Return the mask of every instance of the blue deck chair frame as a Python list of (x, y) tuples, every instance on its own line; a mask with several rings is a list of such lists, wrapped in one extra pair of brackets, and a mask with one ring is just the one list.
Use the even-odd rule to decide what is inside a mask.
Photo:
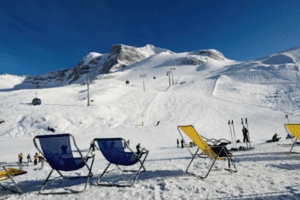
[[(95, 156), (90, 150), (84, 158), (76, 143), (75, 138), (70, 134), (58, 134), (54, 135), (46, 135), (38, 136), (34, 137), (33, 141), (35, 146), (40, 153), (46, 160), (52, 169), (44, 183), (38, 193), (46, 195), (49, 194), (65, 194), (78, 193), (82, 192), (86, 189), (89, 179), (89, 178), (93, 176), (92, 172), (92, 168), (94, 161)], [(48, 181), (56, 179), (60, 177), (64, 179), (73, 179), (86, 178), (86, 183), (83, 190), (70, 192), (45, 193), (41, 192)], [(74, 171), (82, 168), (86, 166), (88, 170), (88, 175), (86, 176), (67, 177), (63, 175), (61, 171), (69, 172), (70, 171)], [(75, 158), (72, 153), (71, 142), (71, 137), (74, 145), (80, 156)], [(54, 169), (60, 176), (49, 180), (49, 179)], [(87, 162), (91, 157), (92, 159), (91, 166), (89, 166)], [(37, 146), (37, 140), (39, 140), (40, 145), (41, 149)]]
[[(144, 148), (143, 148), (139, 154), (134, 152), (129, 146), (127, 142), (122, 138), (97, 138), (93, 140), (94, 146), (101, 151), (103, 155), (109, 163), (109, 164), (101, 175), (97, 181), (97, 185), (100, 186), (105, 186), (110, 187), (114, 186), (119, 187), (129, 187), (133, 185), (137, 179), (140, 173), (141, 172), (147, 172), (144, 166), (144, 163), (148, 155), (149, 151)], [(120, 171), (125, 172), (131, 172), (136, 173), (136, 175), (132, 183), (130, 184), (125, 185), (113, 184), (104, 184), (100, 183), (101, 179), (104, 175), (106, 173), (108, 173), (115, 170), (113, 170), (107, 171), (111, 164), (115, 164)], [(119, 166), (131, 166), (135, 164), (140, 162), (140, 166), (138, 170), (125, 170), (120, 168)], [(123, 144), (123, 142), (126, 147), (130, 152), (125, 152)], [(144, 156), (144, 157), (142, 161), (141, 158)], [(141, 170), (143, 167), (142, 171)]]

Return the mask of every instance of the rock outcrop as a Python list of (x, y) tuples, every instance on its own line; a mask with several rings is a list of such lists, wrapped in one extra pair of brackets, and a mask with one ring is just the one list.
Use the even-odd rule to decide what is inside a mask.
[(216, 60), (224, 60), (226, 59), (224, 55), (220, 52), (214, 49), (208, 49), (206, 50), (200, 50), (196, 51), (196, 53), (203, 56), (207, 56), (212, 58)]
[(83, 57), (80, 61), (75, 67), (48, 73), (43, 75), (28, 76), (25, 82), (31, 84), (41, 84), (45, 83), (58, 85), (63, 84), (69, 84), (82, 82), (81, 78), (82, 79), (86, 79), (86, 76), (83, 77), (83, 75), (89, 73), (91, 79), (95, 79), (99, 75), (112, 73), (124, 68), (134, 63), (138, 62), (147, 58), (148, 56), (134, 47), (119, 44), (112, 46), (110, 52), (106, 54), (101, 54), (94, 52), (89, 53), (87, 56)]
[(206, 60), (202, 58), (190, 57), (185, 57), (175, 60), (177, 61), (179, 65), (198, 65), (202, 64), (206, 62)]

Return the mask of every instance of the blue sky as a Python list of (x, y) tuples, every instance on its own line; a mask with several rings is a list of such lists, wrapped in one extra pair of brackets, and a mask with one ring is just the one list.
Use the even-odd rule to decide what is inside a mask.
[(0, 2), (0, 17), (2, 22), (0, 28), (0, 74), (6, 73), (18, 75), (31, 75), (42, 74), (52, 71), (73, 67), (86, 55), (90, 52), (108, 53), (113, 44), (122, 44), (139, 47), (149, 44), (176, 52), (185, 52), (190, 50), (209, 49), (215, 49), (224, 54), (227, 58), (235, 60), (250, 60), (262, 57), (294, 47), (300, 46), (300, 22), (299, 18), (300, 2), (289, 0), (174, 0), (153, 0), (149, 1), (131, 0), (124, 1), (111, 0), (102, 1), (34, 0), (9, 0)]

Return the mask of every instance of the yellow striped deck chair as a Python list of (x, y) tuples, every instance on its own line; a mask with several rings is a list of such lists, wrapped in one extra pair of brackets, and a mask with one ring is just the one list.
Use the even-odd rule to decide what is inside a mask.
[(291, 138), (293, 142), (293, 144), (290, 150), (291, 153), (300, 153), (300, 152), (292, 152), (292, 150), (295, 145), (296, 143), (297, 145), (297, 140), (300, 140), (300, 124), (284, 124), (284, 126), (288, 134), (291, 133), (294, 137), (295, 138)]
[[(198, 148), (194, 155), (193, 155), (189, 149), (187, 150), (189, 150), (192, 155), (192, 159), (187, 168), (186, 171), (187, 174), (195, 176), (202, 179), (205, 179), (208, 175), (212, 169), (212, 168), (217, 160), (222, 160), (227, 159), (228, 163), (229, 169), (224, 169), (233, 172), (237, 172), (237, 171), (236, 167), (231, 158), (235, 156), (230, 154), (225, 146), (221, 145), (208, 145), (204, 139), (203, 138), (203, 137), (198, 134), (195, 129), (192, 125), (187, 125), (189, 126), (178, 126), (177, 128), (182, 138), (183, 139), (184, 139), (182, 134), (181, 132), (185, 133), (197, 146)], [(197, 175), (188, 171), (188, 170), (196, 156), (200, 157), (201, 158), (209, 158), (211, 161), (211, 166), (210, 166), (208, 171), (205, 176), (203, 176)], [(234, 167), (234, 169), (230, 169), (230, 162)], [(203, 153), (197, 154), (200, 149)], [(187, 145), (185, 146), (188, 148)]]
[(6, 169), (3, 165), (2, 168), (5, 170), (1, 171), (0, 172), (0, 182), (3, 181), (10, 179), (11, 179), (11, 180), (17, 189), (17, 191), (3, 186), (3, 185), (0, 184), (1, 187), (8, 190), (13, 191), (11, 192), (22, 194), (22, 191), (21, 190), (16, 183), (13, 178), (14, 177), (20, 175), (28, 173), (25, 171), (19, 170), (14, 168), (10, 168)]

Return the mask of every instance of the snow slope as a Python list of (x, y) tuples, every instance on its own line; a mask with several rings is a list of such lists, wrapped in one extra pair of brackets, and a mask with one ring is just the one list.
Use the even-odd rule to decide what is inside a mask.
[[(291, 141), (285, 139), (286, 134), (283, 124), (287, 122), (284, 116), (288, 113), (291, 123), (298, 123), (299, 108), (298, 93), (298, 83), (299, 47), (269, 57), (247, 62), (238, 62), (226, 59), (222, 61), (203, 56), (207, 63), (200, 65), (178, 65), (176, 59), (192, 56), (201, 56), (191, 52), (181, 53), (173, 53), (166, 51), (153, 54), (148, 49), (149, 58), (129, 66), (127, 70), (116, 72), (117, 78), (96, 80), (90, 87), (91, 106), (87, 107), (86, 85), (75, 84), (62, 87), (4, 91), (0, 89), (0, 118), (6, 121), (0, 125), (0, 162), (6, 161), (8, 167), (17, 167), (16, 163), (18, 153), (23, 152), (26, 157), (29, 152), (32, 156), (36, 151), (32, 141), (35, 135), (53, 134), (46, 127), (54, 127), (57, 133), (70, 133), (74, 135), (78, 146), (86, 153), (93, 138), (106, 137), (121, 137), (129, 141), (133, 150), (138, 143), (150, 150), (145, 166), (148, 171), (140, 175), (135, 185), (130, 188), (106, 188), (96, 186), (95, 182), (108, 164), (108, 163), (98, 150), (93, 170), (94, 176), (90, 181), (90, 185), (84, 193), (60, 196), (42, 196), (37, 193), (51, 169), (48, 165), (42, 171), (39, 166), (23, 167), (29, 173), (16, 178), (25, 194), (19, 196), (0, 189), (0, 197), (14, 199), (172, 199), (297, 199), (300, 192), (299, 156), (289, 153)], [(250, 137), (255, 150), (244, 152), (233, 152), (238, 173), (232, 174), (224, 170), (220, 172), (212, 171), (206, 180), (202, 180), (186, 175), (185, 170), (192, 157), (187, 150), (176, 147), (176, 141), (180, 136), (177, 130), (178, 125), (194, 125), (199, 134), (209, 138), (224, 138), (231, 140), (228, 124), (228, 120), (234, 120), (237, 139), (242, 140), (240, 118), (248, 118)], [(130, 180), (133, 176), (129, 174), (121, 175), (116, 172), (107, 175), (105, 180), (113, 181)], [(200, 174), (209, 163), (200, 159), (196, 159), (191, 170)], [(84, 182), (60, 181), (75, 191), (83, 187)], [(276, 133), (282, 138), (280, 142), (272, 144), (264, 143)], [(266, 63), (271, 58), (288, 58), (289, 63)], [(43, 101), (40, 106), (30, 105), (35, 93)], [(165, 73), (172, 68), (177, 68), (173, 71), (174, 85), (169, 86), (169, 77)], [(53, 181), (45, 190), (59, 190), (59, 181)], [(145, 85), (146, 91), (143, 91), (143, 79), (140, 74), (146, 74)], [(70, 173), (86, 175), (86, 169)], [(226, 167), (227, 163), (218, 161), (218, 166)], [(237, 146), (246, 146), (243, 142)], [(131, 84), (124, 84), (127, 79)], [(191, 141), (185, 137), (186, 142)], [(158, 120), (160, 125), (156, 126)]]
[(20, 84), (21, 83), (25, 80), (26, 77), (24, 76), (22, 77), (14, 75), (6, 74), (2, 74), (4, 75), (0, 75), (0, 90), (3, 89), (7, 89), (12, 88), (16, 85)]

